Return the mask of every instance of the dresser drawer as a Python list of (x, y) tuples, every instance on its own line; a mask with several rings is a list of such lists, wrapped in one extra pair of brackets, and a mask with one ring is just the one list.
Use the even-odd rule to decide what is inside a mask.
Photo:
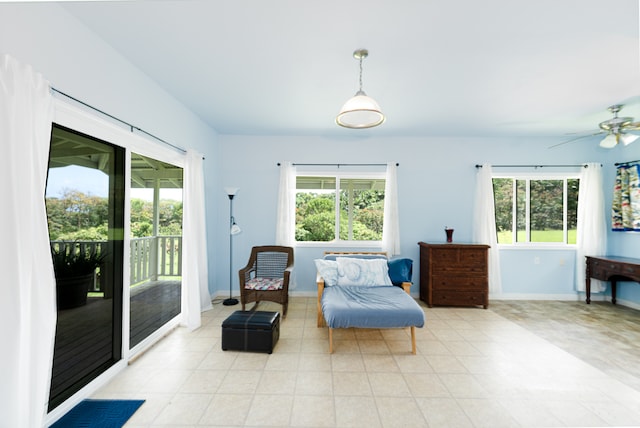
[(432, 278), (432, 290), (438, 290), (447, 289), (472, 290), (485, 291), (489, 285), (486, 277), (460, 276), (440, 276), (434, 275)]
[(433, 275), (454, 275), (477, 276), (487, 276), (487, 266), (472, 266), (468, 265), (464, 266), (460, 265), (437, 265), (432, 268)]
[(470, 269), (479, 268), (481, 269), (486, 266), (486, 250), (482, 249), (471, 249), (449, 248), (440, 248), (432, 250), (431, 255), (432, 264), (435, 266), (445, 266), (456, 269)]
[(432, 304), (435, 305), (462, 306), (486, 306), (486, 294), (481, 292), (467, 292), (455, 291), (433, 290), (432, 299), (433, 299)]

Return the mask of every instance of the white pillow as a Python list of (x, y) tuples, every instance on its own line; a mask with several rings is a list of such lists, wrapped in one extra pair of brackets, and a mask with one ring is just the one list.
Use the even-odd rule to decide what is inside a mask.
[(348, 286), (377, 286), (392, 285), (388, 272), (388, 267), (387, 260), (382, 258), (376, 259), (367, 259), (355, 258), (337, 257), (338, 272), (337, 285)]
[(325, 286), (334, 286), (337, 284), (338, 276), (338, 265), (336, 261), (331, 260), (319, 259), (314, 260), (319, 275), (323, 278), (325, 282)]

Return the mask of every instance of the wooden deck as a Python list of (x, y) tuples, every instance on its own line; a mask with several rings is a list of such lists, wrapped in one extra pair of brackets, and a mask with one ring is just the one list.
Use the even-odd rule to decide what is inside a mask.
[[(55, 407), (116, 362), (113, 357), (113, 300), (100, 297), (89, 297), (86, 305), (76, 308), (58, 311), (58, 319), (55, 339), (52, 382), (50, 393), (50, 409)], [(181, 301), (181, 281), (154, 281), (132, 288), (131, 305), (130, 347), (135, 346), (160, 327), (180, 313)]]

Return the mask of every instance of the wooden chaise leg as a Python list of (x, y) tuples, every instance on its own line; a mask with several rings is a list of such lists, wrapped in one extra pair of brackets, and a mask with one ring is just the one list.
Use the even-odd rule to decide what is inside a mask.
[(416, 341), (415, 326), (411, 326), (411, 334), (412, 350), (412, 354), (416, 355)]
[(333, 329), (331, 328), (329, 328), (329, 353), (332, 354), (333, 352)]

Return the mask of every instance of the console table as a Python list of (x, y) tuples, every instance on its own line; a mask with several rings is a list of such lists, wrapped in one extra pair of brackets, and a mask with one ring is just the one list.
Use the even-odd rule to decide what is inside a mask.
[(611, 282), (611, 287), (612, 303), (616, 305), (616, 282), (622, 280), (640, 282), (640, 259), (614, 256), (604, 256), (598, 257), (586, 256), (586, 303), (590, 304), (591, 284), (591, 278)]

